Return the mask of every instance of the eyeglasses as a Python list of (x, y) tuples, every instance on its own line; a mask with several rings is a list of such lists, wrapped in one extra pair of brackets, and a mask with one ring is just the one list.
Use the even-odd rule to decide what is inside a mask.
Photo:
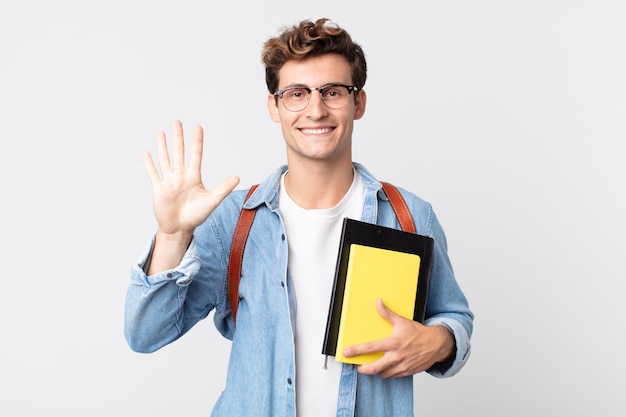
[(322, 101), (326, 107), (333, 109), (338, 109), (343, 107), (348, 103), (351, 93), (358, 91), (358, 87), (339, 84), (329, 84), (322, 87), (315, 88), (303, 87), (288, 87), (275, 92), (274, 96), (281, 99), (285, 108), (290, 111), (295, 112), (304, 110), (310, 102), (311, 94), (312, 90), (317, 90), (320, 94)]

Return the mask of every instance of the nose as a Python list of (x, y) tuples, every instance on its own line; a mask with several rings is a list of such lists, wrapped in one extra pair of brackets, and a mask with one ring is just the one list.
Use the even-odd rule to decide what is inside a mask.
[(319, 119), (327, 115), (327, 108), (323, 102), (321, 94), (318, 89), (310, 92), (311, 93), (308, 105), (305, 110), (306, 110), (306, 116), (312, 119)]

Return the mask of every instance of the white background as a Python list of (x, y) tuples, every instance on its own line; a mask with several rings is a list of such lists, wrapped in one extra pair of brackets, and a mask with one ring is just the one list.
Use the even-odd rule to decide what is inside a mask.
[(418, 416), (626, 416), (625, 316), (625, 235), (626, 7), (623, 1), (385, 1), (249, 2), (181, 1), (34, 1), (0, 0), (0, 260), (0, 416), (207, 416), (223, 386), (229, 346), (206, 319), (179, 341), (149, 356), (129, 351), (122, 334), (124, 299), (130, 267), (154, 227), (149, 185), (139, 156), (144, 149), (154, 151), (154, 132), (170, 129), (171, 119), (182, 119), (189, 134), (194, 124), (204, 125), (207, 141), (203, 171), (209, 189), (231, 173), (240, 175), (243, 187), (262, 180), (285, 160), (280, 128), (267, 117), (264, 73), (259, 57), (262, 42), (285, 25), (307, 18), (329, 17), (347, 29), (364, 48), (369, 62), (368, 111), (355, 127), (355, 158), (380, 178), (408, 188), (432, 203), (446, 231), (455, 271), (476, 315), (472, 359), (457, 377), (440, 380), (422, 373), (414, 378)]

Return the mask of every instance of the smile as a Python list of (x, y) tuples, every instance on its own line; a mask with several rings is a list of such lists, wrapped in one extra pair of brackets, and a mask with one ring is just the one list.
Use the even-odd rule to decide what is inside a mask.
[(332, 131), (334, 129), (330, 128), (320, 128), (314, 129), (308, 128), (304, 128), (299, 130), (304, 134), (313, 135), (319, 135), (328, 133)]

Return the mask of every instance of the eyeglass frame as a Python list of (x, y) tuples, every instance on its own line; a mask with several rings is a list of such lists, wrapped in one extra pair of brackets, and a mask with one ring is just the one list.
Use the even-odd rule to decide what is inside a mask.
[[(343, 106), (335, 108), (328, 107), (323, 96), (323, 93), (325, 89), (333, 87), (345, 87), (348, 91), (348, 95), (358, 92), (359, 88), (353, 85), (348, 85), (337, 83), (333, 83), (318, 87), (294, 86), (286, 87), (273, 93), (276, 100), (281, 99), (286, 110), (293, 112), (297, 112), (306, 109), (306, 108), (310, 102), (312, 91), (318, 91), (323, 104), (328, 108), (333, 109), (338, 109), (343, 107)], [(306, 105), (302, 109), (298, 110), (291, 110), (285, 105), (283, 97), (284, 93), (290, 90), (294, 90), (295, 89), (302, 89), (308, 92), (308, 99)]]

